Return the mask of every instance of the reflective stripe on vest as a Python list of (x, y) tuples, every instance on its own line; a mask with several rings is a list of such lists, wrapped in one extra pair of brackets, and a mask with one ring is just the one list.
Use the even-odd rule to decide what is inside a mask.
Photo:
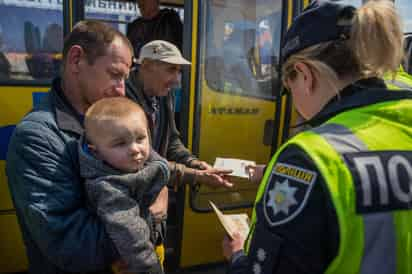
[[(363, 216), (364, 230), (364, 253), (361, 262), (360, 274), (391, 273), (396, 273), (396, 243), (395, 226), (392, 212), (385, 212), (383, 213), (368, 214)], [(327, 124), (312, 130), (316, 133), (320, 135), (340, 154), (354, 152), (364, 152), (368, 151), (367, 146), (347, 128), (341, 125), (335, 124)], [(360, 176), (368, 176), (365, 169), (365, 173)]]
[(411, 90), (412, 92), (412, 87), (409, 85), (405, 83), (395, 79), (391, 80), (385, 80), (386, 85), (390, 87), (388, 88), (394, 87), (398, 89), (407, 90)]

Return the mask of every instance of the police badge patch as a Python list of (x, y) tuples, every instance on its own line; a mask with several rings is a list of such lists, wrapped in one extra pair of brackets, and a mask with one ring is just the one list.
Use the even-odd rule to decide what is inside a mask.
[(264, 215), (269, 225), (274, 226), (283, 224), (291, 220), (299, 214), (304, 207), (306, 203), (317, 176), (315, 172), (293, 165), (281, 163), (277, 163), (273, 169), (264, 193), (264, 203), (263, 209)]

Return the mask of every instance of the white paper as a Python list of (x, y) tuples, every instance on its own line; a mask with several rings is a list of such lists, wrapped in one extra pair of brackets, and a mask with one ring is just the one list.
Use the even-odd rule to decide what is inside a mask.
[(223, 158), (217, 157), (216, 159), (213, 167), (216, 168), (229, 169), (234, 171), (229, 175), (234, 176), (235, 176), (243, 178), (248, 178), (249, 176), (247, 172), (246, 171), (246, 166), (251, 165), (255, 165), (255, 163), (256, 162), (247, 160), (230, 158)]

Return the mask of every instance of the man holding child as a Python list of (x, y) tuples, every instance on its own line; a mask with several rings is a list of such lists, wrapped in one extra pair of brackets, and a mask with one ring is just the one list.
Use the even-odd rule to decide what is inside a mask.
[[(121, 259), (119, 252), (109, 235), (103, 221), (89, 207), (86, 200), (84, 180), (80, 175), (78, 151), (78, 143), (84, 131), (83, 122), (86, 111), (94, 103), (103, 98), (125, 96), (125, 81), (132, 65), (133, 49), (130, 43), (124, 35), (106, 24), (95, 21), (83, 21), (78, 23), (64, 41), (62, 71), (61, 76), (54, 79), (49, 93), (16, 127), (9, 145), (6, 170), (10, 189), (21, 229), (29, 261), (29, 273), (55, 274), (60, 273), (111, 273), (111, 265)], [(164, 200), (165, 194), (167, 202), (167, 187), (162, 187), (163, 196), (159, 196), (150, 207), (150, 212), (155, 216), (165, 216), (167, 211)], [(212, 172), (200, 177), (210, 178), (217, 183), (224, 181), (219, 172)]]

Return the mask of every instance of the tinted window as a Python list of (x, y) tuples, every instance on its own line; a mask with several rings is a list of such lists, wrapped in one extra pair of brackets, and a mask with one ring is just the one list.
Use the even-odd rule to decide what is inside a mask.
[(63, 31), (62, 24), (63, 20), (62, 9), (62, 1), (28, 1), (6, 0), (0, 2), (0, 80), (20, 80), (49, 79), (58, 73), (59, 68), (61, 61), (61, 55), (63, 36)]
[(126, 24), (132, 21), (140, 14), (138, 10), (136, 2), (116, 1), (85, 1), (85, 19), (95, 19), (103, 21), (111, 25), (126, 35)]
[(403, 20), (404, 28), (404, 32), (412, 33), (412, 1), (410, 0), (396, 0), (395, 3), (396, 6)]
[[(92, 1), (88, 0), (90, 1), (85, 1), (85, 19), (95, 19), (103, 21), (110, 24), (117, 29), (123, 33), (126, 34), (127, 23), (131, 22), (141, 15), (137, 5), (137, 1), (116, 1), (112, 0), (100, 1)], [(183, 13), (184, 9), (182, 8), (172, 7), (177, 11), (181, 17), (183, 22)], [(165, 6), (161, 6), (161, 8), (169, 8), (171, 7)]]
[(205, 13), (202, 18), (205, 35), (202, 45), (205, 49), (206, 56), (204, 61), (205, 69), (205, 78), (209, 87), (216, 91), (254, 97), (269, 99), (274, 99), (274, 91), (279, 81), (278, 70), (281, 21), (281, 15), (280, 4), (276, 4), (272, 1), (249, 1), (227, 0), (225, 1), (205, 1)]

